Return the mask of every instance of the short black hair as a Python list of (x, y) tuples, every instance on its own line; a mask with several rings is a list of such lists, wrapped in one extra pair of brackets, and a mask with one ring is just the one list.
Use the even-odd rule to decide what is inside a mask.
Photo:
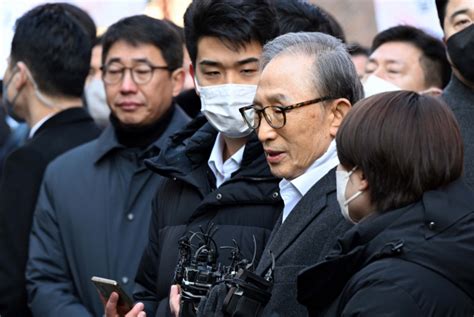
[(362, 171), (369, 184), (369, 190), (372, 202), (381, 212), (403, 207), (420, 199), (423, 193), (447, 185), (461, 177), (463, 169), (463, 141), (455, 116), (442, 99), (407, 91), (398, 91), (378, 94), (364, 99), (355, 104), (343, 121), (336, 136), (337, 152), (341, 165), (349, 170), (356, 166)]
[(116, 42), (123, 41), (133, 46), (137, 46), (141, 44), (149, 44), (153, 45), (159, 49), (170, 70), (174, 70), (182, 66), (183, 60), (183, 46), (178, 34), (170, 24), (162, 20), (157, 19), (144, 15), (136, 15), (122, 19), (110, 26), (103, 36), (102, 43), (103, 47), (102, 58), (102, 63), (105, 63), (107, 55), (110, 49)]
[(278, 25), (276, 18), (276, 12), (272, 4), (267, 0), (194, 0), (187, 9), (184, 16), (185, 34), (186, 46), (193, 64), (195, 65), (197, 54), (197, 44), (200, 38), (207, 36), (216, 37), (231, 48), (236, 50), (241, 48), (248, 43), (255, 41), (263, 45), (267, 42), (275, 37), (279, 34)]
[(57, 4), (62, 6), (65, 10), (69, 12), (86, 31), (90, 38), (91, 42), (94, 42), (96, 38), (97, 34), (97, 29), (94, 21), (88, 13), (84, 10), (76, 6), (69, 3), (57, 3)]
[(449, 1), (450, 0), (436, 0), (436, 6), (439, 20), (441, 28), (444, 30), (444, 21), (446, 14), (446, 8)]
[(344, 41), (344, 36), (341, 37), (340, 29), (335, 28), (334, 25), (331, 21), (330, 15), (318, 6), (308, 2), (297, 0), (275, 0), (274, 4), (278, 15), (278, 20), (280, 32), (280, 35), (293, 32), (320, 32), (334, 36)]
[(84, 29), (63, 5), (54, 3), (38, 6), (27, 12), (16, 21), (15, 30), (11, 46), (10, 63), (15, 63), (22, 61), (27, 65), (40, 90), (48, 94), (56, 95), (80, 97), (83, 91), (84, 83), (89, 71), (91, 56), (91, 42), (89, 36)]
[(408, 43), (419, 49), (422, 53), (420, 64), (424, 72), (425, 84), (427, 87), (433, 86), (443, 88), (447, 85), (450, 80), (451, 74), (451, 67), (447, 59), (446, 52), (446, 48), (443, 42), (430, 35), (422, 30), (412, 26), (400, 25), (385, 30), (376, 35), (373, 41), (371, 49), (372, 52), (385, 43), (398, 41)]

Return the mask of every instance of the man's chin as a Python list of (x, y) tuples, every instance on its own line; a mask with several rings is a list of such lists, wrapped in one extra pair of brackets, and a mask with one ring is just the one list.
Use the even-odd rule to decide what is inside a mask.
[(132, 126), (130, 127), (137, 126), (141, 126), (146, 124), (143, 119), (138, 117), (131, 114), (117, 114), (116, 117), (121, 124), (127, 126)]
[(269, 164), (270, 170), (270, 171), (275, 177), (280, 178), (287, 178), (284, 176), (287, 176), (285, 172), (280, 168), (282, 167), (272, 166), (272, 164)]

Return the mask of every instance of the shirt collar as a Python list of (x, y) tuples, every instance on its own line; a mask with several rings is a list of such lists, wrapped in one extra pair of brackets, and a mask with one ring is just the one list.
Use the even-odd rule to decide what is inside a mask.
[(316, 183), (332, 169), (339, 164), (336, 148), (336, 143), (334, 139), (330, 144), (326, 152), (319, 158), (301, 175), (291, 181), (284, 179), (281, 180), (279, 184), (280, 192), (281, 196), (284, 201), (283, 221), (287, 217), (293, 208), (299, 201), (310, 189)]
[(54, 113), (50, 113), (52, 114), (47, 115), (44, 117), (34, 125), (33, 126), (30, 130), (29, 133), (28, 138), (32, 138), (38, 129), (49, 119), (54, 115)]
[(339, 161), (337, 156), (336, 145), (335, 140), (333, 140), (325, 153), (310, 166), (303, 174), (291, 181), (291, 182), (303, 197), (314, 184), (318, 181), (329, 171), (339, 164)]
[(223, 135), (219, 132), (217, 136), (208, 161), (208, 165), (211, 170), (216, 178), (216, 186), (219, 187), (221, 183), (227, 180), (231, 177), (231, 174), (238, 170), (240, 167), (244, 153), (245, 145), (240, 148), (240, 149), (224, 162), (223, 160), (224, 140)]

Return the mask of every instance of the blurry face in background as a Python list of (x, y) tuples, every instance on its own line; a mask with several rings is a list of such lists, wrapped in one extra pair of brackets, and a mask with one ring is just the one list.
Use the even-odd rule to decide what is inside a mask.
[(471, 25), (474, 21), (474, 0), (450, 0), (447, 5), (446, 9), (446, 13), (444, 23), (444, 31), (446, 40), (451, 36), (456, 33), (462, 30)]
[[(133, 80), (130, 69), (125, 70), (122, 80), (114, 84), (105, 84), (107, 101), (112, 111), (121, 123), (132, 125), (145, 125), (155, 123), (169, 109), (172, 103), (172, 98), (178, 94), (181, 90), (183, 81), (183, 69), (180, 68), (172, 72), (161, 69), (156, 69), (153, 73), (150, 81), (144, 84), (138, 84)], [(125, 67), (131, 67), (147, 63), (156, 66), (168, 66), (161, 53), (161, 50), (152, 44), (139, 44), (134, 46), (124, 41), (118, 41), (112, 45), (105, 59), (105, 63), (109, 68), (113, 64), (115, 69)]]
[(385, 43), (378, 47), (370, 56), (365, 69), (366, 76), (373, 74), (397, 86), (401, 89), (419, 92), (430, 88), (426, 86), (424, 72), (420, 63), (422, 56), (422, 51), (410, 43), (396, 41)]
[(228, 47), (221, 41), (217, 38), (213, 37), (203, 37), (198, 40), (195, 75), (200, 86), (205, 86), (229, 84), (248, 84), (257, 85), (259, 78), (259, 71), (258, 64), (262, 50), (262, 46), (258, 42), (252, 41), (239, 50), (234, 50)]
[(185, 45), (183, 45), (183, 67), (185, 74), (183, 87), (182, 91), (187, 90), (195, 88), (194, 87), (194, 83), (192, 75), (190, 73), (190, 68), (191, 62), (190, 57)]
[(102, 80), (101, 62), (102, 52), (102, 45), (95, 45), (92, 50), (90, 69), (89, 73), (86, 79), (84, 93), (87, 104), (87, 108), (90, 114), (99, 126), (104, 127), (108, 124), (109, 120), (110, 110), (107, 104), (104, 84)]
[(100, 79), (100, 81), (102, 77), (102, 73), (100, 68), (101, 66), (102, 49), (102, 45), (97, 45), (93, 47), (92, 52), (90, 70), (88, 75), (86, 79), (86, 84), (88, 84), (91, 80), (96, 79)]
[(368, 60), (368, 56), (367, 56), (363, 54), (359, 54), (357, 55), (353, 55), (352, 54), (351, 59), (355, 66), (358, 77), (361, 79), (364, 77), (365, 73), (366, 64)]

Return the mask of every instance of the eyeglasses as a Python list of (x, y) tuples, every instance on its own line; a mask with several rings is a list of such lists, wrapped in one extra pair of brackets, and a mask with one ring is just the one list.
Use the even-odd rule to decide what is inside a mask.
[(155, 70), (159, 69), (160, 70), (173, 71), (167, 66), (157, 66), (147, 63), (142, 62), (131, 67), (125, 67), (123, 64), (115, 62), (109, 63), (111, 64), (101, 66), (102, 73), (102, 77), (105, 83), (110, 85), (119, 83), (123, 80), (124, 76), (126, 70), (130, 70), (133, 81), (138, 85), (142, 85), (148, 83), (152, 78)]
[(317, 98), (287, 106), (269, 106), (262, 108), (258, 108), (254, 105), (251, 105), (239, 108), (240, 113), (247, 124), (251, 129), (258, 129), (260, 125), (262, 117), (262, 113), (266, 121), (271, 127), (275, 129), (279, 129), (285, 126), (286, 122), (286, 112), (293, 109), (313, 104), (332, 99), (334, 99), (333, 97), (325, 96), (327, 97)]

